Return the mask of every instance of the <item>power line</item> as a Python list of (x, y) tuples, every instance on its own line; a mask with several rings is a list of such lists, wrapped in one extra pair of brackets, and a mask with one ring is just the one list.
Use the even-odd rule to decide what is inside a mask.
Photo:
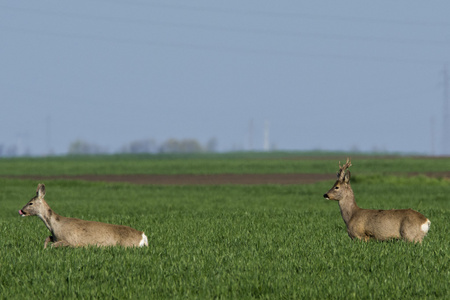
[(208, 24), (179, 23), (159, 21), (153, 21), (146, 19), (135, 19), (89, 15), (85, 14), (61, 12), (51, 12), (40, 9), (16, 8), (0, 5), (0, 8), (20, 11), (30, 13), (56, 17), (73, 18), (82, 20), (97, 21), (101, 21), (113, 23), (120, 23), (140, 25), (158, 26), (163, 27), (176, 28), (184, 30), (191, 29), (209, 31), (229, 32), (242, 34), (265, 35), (280, 37), (280, 36), (289, 37), (305, 38), (327, 40), (341, 40), (345, 41), (386, 43), (403, 44), (422, 45), (426, 44), (436, 46), (446, 46), (450, 44), (450, 40), (438, 40), (416, 39), (401, 38), (397, 37), (390, 38), (384, 37), (341, 35), (337, 34), (304, 32), (292, 30), (259, 29), (255, 28), (232, 27), (220, 26)]
[(205, 6), (195, 6), (183, 4), (152, 3), (141, 1), (137, 1), (103, 0), (92, 0), (99, 2), (105, 2), (109, 4), (114, 3), (129, 5), (142, 6), (158, 8), (182, 10), (198, 12), (210, 12), (226, 14), (239, 14), (247, 16), (250, 15), (257, 15), (267, 17), (272, 17), (293, 18), (297, 19), (302, 18), (306, 19), (349, 22), (370, 23), (379, 23), (388, 24), (405, 25), (443, 27), (450, 27), (450, 23), (448, 22), (405, 20), (407, 21), (391, 19), (379, 19), (371, 17), (353, 17), (330, 15), (322, 15), (292, 12), (273, 12), (258, 10), (249, 10), (229, 8)]
[(204, 45), (192, 43), (178, 42), (167, 42), (143, 40), (128, 38), (112, 37), (108, 37), (97, 35), (90, 35), (66, 33), (61, 32), (36, 30), (2, 26), (0, 24), (0, 28), (6, 29), (17, 33), (37, 35), (70, 39), (78, 39), (91, 40), (97, 42), (104, 42), (131, 45), (154, 47), (162, 47), (178, 49), (200, 50), (224, 53), (231, 53), (247, 55), (251, 54), (256, 55), (282, 56), (287, 57), (301, 58), (322, 59), (340, 60), (361, 61), (384, 63), (431, 64), (437, 64), (442, 65), (443, 60), (433, 59), (416, 59), (392, 57), (355, 55), (323, 53), (312, 53), (296, 51), (283, 51), (264, 49), (260, 48), (256, 49), (235, 47), (228, 46)]

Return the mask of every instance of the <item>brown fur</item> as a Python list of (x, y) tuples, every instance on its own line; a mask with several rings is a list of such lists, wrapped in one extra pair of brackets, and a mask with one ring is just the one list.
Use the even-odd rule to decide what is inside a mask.
[(44, 243), (44, 248), (46, 248), (48, 243), (53, 242), (52, 247), (65, 246), (69, 246), (73, 247), (93, 245), (98, 246), (114, 246), (119, 245), (125, 247), (138, 247), (143, 237), (143, 232), (127, 226), (110, 224), (65, 217), (58, 215), (51, 209), (44, 199), (45, 193), (45, 185), (39, 184), (36, 192), (36, 196), (31, 199), (19, 212), (22, 216), (39, 216), (53, 236), (48, 236)]
[[(346, 163), (342, 168), (339, 163), (340, 168), (337, 175), (338, 179), (330, 190), (323, 196), (328, 199), (338, 201), (342, 217), (347, 227), (348, 235), (353, 239), (355, 237), (366, 241), (370, 239), (382, 240), (395, 239), (403, 239), (410, 242), (417, 242), (421, 243), (428, 230), (429, 226), (431, 222), (424, 216), (420, 213), (411, 209), (385, 210), (375, 210), (359, 208), (356, 203), (353, 191), (350, 185), (350, 172), (345, 170), (351, 166), (351, 162), (348, 158)], [(420, 226), (426, 224), (427, 230), (424, 232)]]

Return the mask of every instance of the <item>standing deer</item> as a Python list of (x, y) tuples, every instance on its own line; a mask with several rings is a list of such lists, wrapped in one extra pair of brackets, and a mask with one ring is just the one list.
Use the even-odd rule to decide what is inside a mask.
[(410, 242), (421, 243), (428, 231), (432, 222), (420, 213), (411, 209), (376, 210), (359, 208), (356, 203), (353, 191), (350, 185), (350, 171), (345, 171), (352, 165), (349, 158), (346, 163), (342, 168), (339, 161), (339, 170), (337, 174), (338, 179), (333, 186), (327, 193), (323, 195), (325, 199), (338, 201), (342, 217), (347, 227), (348, 234), (350, 238), (357, 238), (361, 240), (367, 241), (372, 238), (378, 240), (399, 239), (403, 239)]
[(38, 216), (48, 228), (52, 235), (46, 238), (44, 245), (45, 249), (48, 243), (53, 242), (52, 247), (69, 246), (73, 247), (93, 245), (96, 246), (114, 246), (119, 245), (125, 247), (139, 247), (148, 246), (148, 240), (146, 235), (142, 232), (127, 226), (110, 224), (92, 221), (87, 221), (79, 219), (60, 216), (53, 211), (44, 199), (45, 193), (45, 184), (38, 184), (36, 195), (18, 212), (22, 217), (29, 216)]

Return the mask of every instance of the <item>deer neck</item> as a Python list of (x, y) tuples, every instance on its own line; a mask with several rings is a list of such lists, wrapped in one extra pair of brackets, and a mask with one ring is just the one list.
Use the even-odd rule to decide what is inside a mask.
[(54, 230), (57, 225), (62, 217), (55, 213), (46, 202), (43, 204), (43, 208), (41, 211), (38, 215), (43, 222), (51, 233), (54, 234)]
[(355, 213), (357, 211), (360, 209), (357, 205), (355, 201), (354, 194), (350, 186), (348, 186), (348, 190), (344, 198), (339, 201), (339, 205), (342, 217), (347, 227), (350, 220)]

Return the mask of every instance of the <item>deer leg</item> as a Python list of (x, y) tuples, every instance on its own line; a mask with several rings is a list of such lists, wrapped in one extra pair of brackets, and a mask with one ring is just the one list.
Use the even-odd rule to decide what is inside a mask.
[(371, 238), (365, 234), (360, 232), (356, 230), (352, 230), (351, 232), (349, 229), (348, 234), (351, 239), (355, 239), (356, 238), (361, 241), (366, 241), (366, 242)]
[(60, 247), (70, 246), (70, 244), (65, 241), (61, 240), (60, 241), (54, 242), (52, 245), (53, 248)]
[(363, 236), (355, 236), (355, 238), (356, 238), (360, 241), (368, 242), (370, 239), (370, 237), (365, 235)]
[(425, 235), (420, 233), (416, 234), (410, 241), (410, 242), (419, 243), (421, 244), (423, 239)]
[(54, 242), (53, 237), (54, 236), (48, 236), (45, 240), (44, 245), (44, 249), (46, 249), (48, 243), (50, 242)]
[(420, 244), (422, 240), (425, 235), (421, 231), (416, 229), (411, 229), (407, 228), (401, 230), (400, 235), (403, 239), (409, 242), (413, 242), (415, 243), (420, 242)]

